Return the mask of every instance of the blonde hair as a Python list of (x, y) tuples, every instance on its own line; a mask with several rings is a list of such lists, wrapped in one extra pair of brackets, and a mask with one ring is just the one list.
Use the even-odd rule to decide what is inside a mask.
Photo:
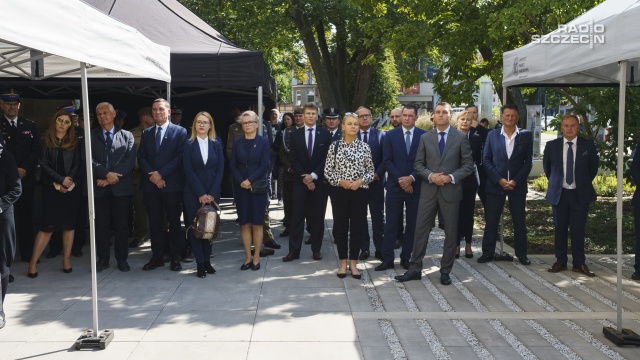
[(469, 111), (465, 110), (461, 112), (456, 116), (455, 125), (455, 127), (458, 128), (458, 123), (459, 119), (464, 117), (470, 119), (468, 120), (472, 121), (472, 117)]
[(191, 136), (189, 140), (191, 142), (195, 141), (197, 131), (196, 130), (196, 125), (197, 127), (196, 120), (197, 118), (202, 115), (208, 119), (210, 126), (210, 128), (208, 132), (208, 138), (213, 141), (217, 140), (216, 139), (216, 134), (214, 125), (214, 121), (212, 117), (209, 113), (205, 111), (200, 111), (202, 112), (197, 113), (192, 123)]

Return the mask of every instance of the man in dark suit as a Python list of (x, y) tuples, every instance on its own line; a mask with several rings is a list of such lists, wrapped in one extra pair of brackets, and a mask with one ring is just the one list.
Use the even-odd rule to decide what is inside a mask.
[(633, 159), (631, 167), (633, 180), (636, 185), (636, 189), (634, 192), (632, 200), (634, 220), (635, 230), (635, 260), (634, 267), (635, 271), (632, 275), (632, 280), (640, 280), (640, 156), (638, 155), (640, 147), (639, 143), (633, 153)]
[[(489, 128), (479, 125), (477, 118), (478, 118), (478, 109), (476, 105), (470, 104), (465, 107), (465, 110), (469, 112), (471, 116), (472, 120), (470, 134), (471, 137), (475, 133), (479, 134), (481, 141), (481, 151), (484, 146), (489, 132)], [(484, 208), (486, 200), (486, 193), (485, 189), (486, 187), (487, 177), (486, 172), (483, 166), (479, 166), (477, 170), (480, 182), (478, 189), (478, 195)]]
[(152, 110), (155, 126), (146, 129), (142, 135), (140, 147), (138, 151), (138, 163), (142, 173), (141, 188), (143, 192), (143, 197), (149, 220), (152, 250), (152, 259), (144, 265), (143, 270), (152, 270), (164, 265), (164, 241), (163, 220), (165, 217), (169, 225), (169, 237), (171, 262), (170, 267), (173, 272), (182, 270), (180, 263), (180, 254), (185, 250), (185, 240), (182, 235), (180, 221), (183, 184), (182, 155), (184, 143), (187, 139), (187, 134), (185, 129), (168, 121), (171, 112), (169, 103), (164, 99), (155, 99), (152, 105)]
[[(356, 111), (359, 121), (360, 129), (358, 133), (358, 139), (368, 144), (371, 149), (372, 159), (375, 170), (374, 179), (369, 185), (369, 211), (371, 216), (372, 232), (376, 258), (382, 258), (381, 253), (385, 219), (384, 218), (384, 189), (385, 171), (383, 161), (383, 152), (384, 132), (372, 127), (372, 115), (369, 109), (361, 106)], [(370, 238), (367, 221), (365, 223), (364, 235), (359, 259), (364, 260), (368, 259), (370, 255)]]
[(302, 115), (302, 108), (297, 106), (294, 110), (294, 124), (288, 128), (284, 129), (283, 134), (283, 140), (279, 156), (281, 164), (283, 168), (283, 208), (284, 212), (283, 225), (285, 229), (280, 235), (280, 237), (288, 237), (290, 233), (290, 224), (292, 216), (291, 212), (293, 207), (292, 202), (293, 193), (294, 171), (291, 166), (290, 157), (291, 138), (293, 133), (296, 129), (304, 127), (304, 123)]
[(4, 138), (4, 148), (14, 156), (17, 165), (22, 187), (22, 193), (19, 199), (14, 203), (14, 215), (18, 247), (23, 261), (29, 262), (32, 256), (34, 240), (33, 225), (34, 213), (33, 209), (36, 180), (35, 174), (38, 163), (40, 144), (36, 126), (32, 121), (18, 117), (21, 99), (19, 94), (11, 89), (0, 94), (0, 106), (4, 115), (0, 121), (0, 130)]
[(444, 219), (445, 233), (445, 239), (441, 263), (441, 283), (446, 286), (451, 284), (449, 273), (452, 269), (458, 242), (458, 228), (459, 206), (463, 196), (462, 187), (462, 180), (473, 172), (473, 162), (469, 142), (465, 134), (450, 126), (452, 108), (449, 103), (444, 102), (436, 105), (434, 112), (434, 123), (435, 127), (420, 138), (415, 163), (415, 169), (422, 182), (416, 229), (416, 236), (413, 246), (410, 268), (405, 274), (395, 277), (399, 282), (421, 279), (422, 264), (428, 243), (429, 235), (435, 223), (435, 219), (438, 211), (442, 213)]
[(303, 117), (305, 126), (294, 131), (291, 138), (290, 161), (294, 173), (293, 192), (293, 204), (291, 224), (289, 239), (289, 253), (282, 259), (285, 263), (299, 258), (304, 228), (304, 218), (308, 208), (310, 212), (308, 225), (311, 236), (310, 240), (314, 260), (321, 260), (322, 256), (320, 251), (324, 234), (324, 219), (326, 211), (326, 204), (323, 200), (323, 178), (325, 161), (331, 140), (329, 131), (316, 125), (318, 114), (318, 107), (313, 103), (308, 103), (303, 106)]
[(130, 268), (127, 262), (128, 252), (129, 218), (133, 193), (133, 171), (136, 155), (133, 135), (128, 131), (113, 126), (116, 112), (111, 104), (106, 101), (97, 105), (96, 111), (99, 127), (91, 130), (92, 165), (94, 181), (93, 186), (96, 215), (96, 235), (97, 257), (96, 272), (109, 268), (110, 248), (110, 235), (112, 229), (114, 234), (114, 253), (119, 271), (128, 272)]
[[(398, 232), (396, 236), (396, 242), (394, 246), (395, 249), (399, 249), (402, 245), (404, 241), (404, 213), (400, 212), (398, 215)], [(395, 128), (402, 126), (402, 109), (398, 108), (394, 108), (396, 109), (391, 110), (389, 116), (390, 120), (390, 124)], [(382, 259), (381, 253), (379, 259)], [(391, 221), (388, 218), (387, 221)], [(377, 255), (376, 253), (376, 258), (378, 258)]]
[[(414, 126), (417, 119), (417, 106), (408, 103), (402, 111), (402, 126), (387, 132), (384, 138), (383, 153), (383, 163), (387, 172), (386, 191), (386, 219), (398, 219), (398, 214), (406, 210), (406, 225), (404, 239), (400, 255), (401, 265), (405, 270), (409, 268), (411, 253), (413, 246), (416, 221), (421, 185), (414, 167), (420, 137), (426, 132)], [(398, 226), (397, 221), (387, 221), (382, 242), (382, 263), (374, 269), (378, 271), (389, 269), (393, 269), (395, 256), (394, 251)]]
[(589, 203), (596, 200), (596, 194), (592, 182), (598, 171), (599, 159), (594, 141), (578, 137), (580, 126), (577, 116), (570, 114), (563, 117), (561, 121), (561, 129), (563, 137), (548, 142), (544, 150), (543, 165), (545, 174), (548, 179), (548, 187), (546, 198), (552, 206), (555, 230), (554, 232), (556, 261), (548, 271), (554, 273), (567, 269), (568, 228), (571, 228), (571, 240), (573, 271), (592, 277), (596, 275), (588, 269), (585, 263), (584, 244), (585, 228), (589, 207)]
[(478, 260), (479, 264), (493, 261), (498, 235), (498, 227), (506, 198), (509, 197), (509, 209), (513, 220), (514, 232), (515, 253), (521, 263), (526, 266), (531, 263), (527, 256), (527, 240), (525, 220), (526, 210), (527, 178), (532, 168), (533, 152), (533, 141), (531, 132), (517, 127), (519, 116), (517, 107), (513, 105), (504, 105), (501, 117), (503, 124), (502, 129), (489, 132), (483, 153), (483, 162), (487, 175), (486, 192), (487, 196), (485, 216), (486, 220), (482, 246), (483, 254)]

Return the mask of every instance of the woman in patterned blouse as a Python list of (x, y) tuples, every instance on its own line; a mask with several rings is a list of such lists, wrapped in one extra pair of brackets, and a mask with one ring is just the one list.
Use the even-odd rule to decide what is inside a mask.
[(367, 220), (368, 184), (374, 179), (374, 168), (369, 145), (357, 139), (359, 128), (357, 115), (352, 113), (345, 113), (342, 126), (343, 139), (334, 142), (330, 145), (325, 165), (324, 175), (331, 186), (330, 194), (334, 221), (334, 233), (339, 259), (339, 267), (337, 275), (340, 279), (346, 277), (347, 265), (347, 255), (350, 262), (350, 270), (353, 278), (360, 279), (361, 275), (357, 268), (357, 261), (363, 235), (363, 230)]

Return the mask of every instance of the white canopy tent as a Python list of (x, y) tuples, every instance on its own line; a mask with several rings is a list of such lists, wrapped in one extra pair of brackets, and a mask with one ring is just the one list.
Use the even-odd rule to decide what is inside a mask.
[[(638, 85), (638, 61), (640, 57), (640, 0), (607, 0), (553, 32), (544, 36), (539, 40), (512, 51), (506, 52), (503, 56), (503, 85), (505, 89), (510, 86), (620, 86), (619, 110), (617, 186), (617, 340), (623, 340), (622, 314), (622, 195), (625, 105), (626, 87)], [(610, 330), (605, 328), (605, 335), (619, 345), (623, 343), (617, 342)]]
[[(0, 77), (21, 77), (31, 80), (40, 80), (52, 77), (77, 77), (82, 83), (82, 100), (85, 118), (89, 119), (89, 110), (87, 76), (98, 77), (141, 77), (170, 82), (170, 49), (152, 42), (133, 28), (114, 19), (78, 0), (4, 0), (2, 4), (3, 19), (0, 23)], [(92, 280), (93, 326), (93, 340), (98, 340), (98, 324), (97, 291), (93, 187), (88, 185)], [(85, 136), (87, 178), (89, 183), (93, 183), (91, 160), (91, 136)], [(102, 340), (90, 344), (104, 348), (108, 342), (101, 335)]]

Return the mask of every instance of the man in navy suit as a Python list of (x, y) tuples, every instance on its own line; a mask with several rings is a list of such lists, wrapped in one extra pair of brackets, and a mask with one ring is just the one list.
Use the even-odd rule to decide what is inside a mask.
[(331, 139), (329, 131), (316, 125), (319, 108), (313, 103), (308, 103), (303, 106), (303, 117), (305, 126), (294, 131), (291, 138), (290, 159), (294, 174), (293, 187), (293, 204), (291, 226), (289, 238), (289, 253), (282, 259), (285, 263), (299, 258), (304, 228), (304, 216), (309, 208), (308, 225), (311, 236), (310, 240), (314, 260), (321, 260), (322, 256), (320, 251), (324, 234), (324, 219), (326, 211), (326, 204), (323, 200), (324, 190), (323, 178), (325, 162)]
[(166, 99), (159, 99), (153, 100), (152, 109), (155, 126), (146, 129), (142, 135), (140, 147), (138, 151), (138, 163), (142, 173), (141, 188), (143, 192), (143, 200), (148, 214), (152, 249), (152, 259), (144, 265), (143, 270), (152, 270), (164, 265), (164, 242), (163, 219), (167, 219), (169, 226), (169, 237), (171, 262), (170, 267), (173, 272), (182, 270), (180, 263), (180, 254), (185, 250), (185, 240), (182, 235), (180, 220), (182, 207), (181, 202), (184, 181), (182, 167), (183, 147), (187, 139), (187, 133), (185, 129), (168, 121), (171, 113), (170, 106)]
[(110, 249), (110, 235), (112, 229), (114, 234), (114, 253), (119, 270), (125, 272), (130, 270), (127, 260), (128, 253), (129, 218), (133, 193), (133, 171), (136, 155), (133, 135), (128, 131), (120, 129), (114, 126), (116, 112), (111, 104), (106, 101), (97, 105), (96, 110), (97, 117), (100, 127), (91, 130), (92, 156), (92, 166), (94, 178), (93, 188), (94, 192), (96, 216), (96, 240), (98, 261), (95, 268), (99, 272), (109, 267)]
[(387, 132), (384, 138), (383, 153), (383, 163), (387, 172), (386, 191), (386, 218), (395, 220), (386, 222), (382, 244), (382, 263), (374, 269), (380, 271), (394, 268), (394, 248), (398, 227), (397, 221), (399, 214), (406, 209), (406, 225), (404, 239), (400, 255), (401, 265), (405, 270), (409, 268), (411, 253), (413, 246), (420, 192), (421, 188), (421, 182), (414, 168), (415, 160), (420, 138), (426, 131), (415, 127), (417, 119), (417, 106), (408, 103), (402, 111), (402, 126)]
[[(371, 149), (372, 159), (375, 168), (374, 179), (369, 185), (369, 211), (371, 216), (372, 230), (376, 257), (381, 258), (382, 241), (384, 229), (384, 187), (385, 171), (383, 161), (383, 152), (384, 132), (372, 127), (372, 115), (370, 110), (361, 106), (356, 111), (359, 121), (360, 129), (358, 133), (358, 138), (369, 145)], [(365, 222), (364, 235), (359, 260), (366, 260), (370, 255), (370, 237), (368, 227), (368, 223)]]
[(483, 255), (478, 259), (478, 264), (493, 261), (498, 233), (498, 227), (506, 198), (509, 197), (509, 209), (513, 220), (514, 232), (515, 253), (522, 265), (530, 265), (530, 261), (527, 256), (527, 240), (525, 220), (526, 210), (527, 178), (532, 168), (533, 160), (533, 140), (531, 131), (517, 128), (519, 116), (517, 107), (513, 105), (505, 105), (502, 109), (501, 119), (503, 123), (502, 129), (489, 132), (483, 153), (483, 164), (487, 173), (486, 196), (485, 229), (482, 246)]
[(545, 174), (548, 179), (548, 187), (546, 198), (552, 206), (555, 229), (554, 237), (556, 261), (548, 271), (554, 273), (567, 269), (568, 228), (571, 228), (571, 240), (573, 271), (592, 277), (596, 275), (588, 269), (585, 263), (584, 244), (585, 228), (590, 202), (596, 200), (596, 194), (592, 182), (598, 171), (599, 159), (594, 141), (578, 137), (580, 129), (579, 121), (576, 115), (570, 114), (564, 116), (561, 121), (561, 129), (563, 137), (548, 142), (544, 150), (543, 165)]

